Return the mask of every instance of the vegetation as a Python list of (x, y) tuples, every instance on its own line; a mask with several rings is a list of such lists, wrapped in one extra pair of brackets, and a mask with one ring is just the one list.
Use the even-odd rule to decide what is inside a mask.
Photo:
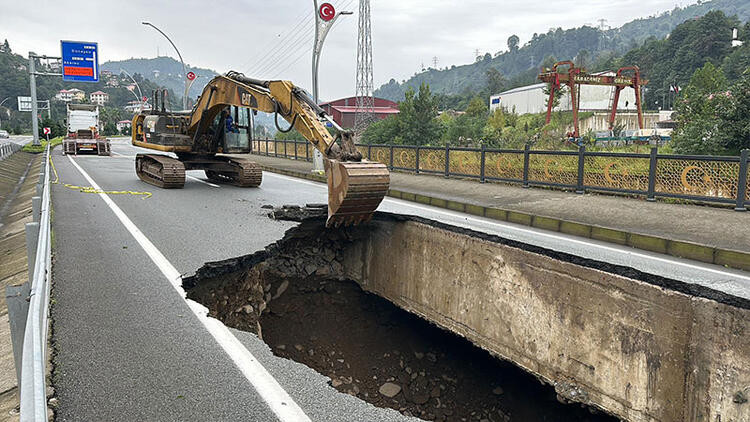
[[(40, 145), (35, 146), (30, 142), (23, 146), (22, 151), (30, 153), (41, 153), (45, 151), (47, 147), (48, 141), (44, 138), (40, 137)], [(57, 137), (51, 138), (49, 142), (52, 148), (62, 143), (63, 137), (59, 136)]]
[[(103, 73), (99, 83), (75, 83), (63, 82), (61, 77), (37, 77), (37, 95), (39, 100), (50, 100), (51, 111), (39, 111), (43, 119), (39, 127), (51, 127), (54, 135), (56, 130), (64, 130), (64, 121), (67, 116), (66, 103), (53, 99), (61, 89), (79, 88), (88, 94), (95, 91), (103, 91), (109, 95), (109, 101), (100, 111), (104, 132), (109, 135), (116, 133), (116, 122), (124, 119), (128, 120), (133, 116), (124, 110), (124, 106), (130, 101), (137, 99), (138, 95), (126, 89), (132, 82), (127, 75), (116, 73), (110, 76)], [(15, 134), (31, 133), (31, 128), (29, 112), (18, 112), (16, 96), (28, 96), (29, 90), (28, 59), (13, 52), (7, 40), (0, 46), (0, 75), (2, 79), (0, 86), (0, 101), (10, 97), (0, 108), (1, 128)], [(138, 83), (144, 95), (150, 97), (152, 91), (163, 87), (145, 78), (139, 73), (132, 73), (133, 77)], [(174, 108), (181, 108), (181, 99), (170, 89), (167, 98), (170, 105)], [(42, 61), (37, 61), (35, 64), (38, 70), (49, 70)], [(87, 98), (80, 102), (88, 102)], [(101, 67), (106, 68), (106, 63)]]
[[(429, 68), (400, 83), (392, 79), (374, 92), (377, 96), (397, 101), (403, 100), (407, 88), (417, 89), (423, 83), (427, 83), (436, 94), (460, 98), (454, 102), (464, 101), (463, 106), (483, 87), (486, 71), (494, 68), (508, 79), (505, 89), (535, 83), (539, 68), (553, 60), (575, 58), (576, 62), (593, 69), (594, 64), (606, 65), (605, 69), (613, 69), (612, 62), (630, 50), (643, 44), (647, 39), (662, 40), (680, 24), (713, 11), (722, 11), (727, 16), (736, 16), (741, 22), (750, 19), (750, 3), (745, 0), (715, 0), (701, 2), (682, 8), (677, 8), (659, 15), (633, 21), (620, 27), (604, 30), (588, 26), (572, 29), (550, 29), (547, 33), (535, 34), (527, 43), (520, 47), (516, 36), (510, 37), (506, 46), (498, 46), (499, 52), (479, 56), (474, 63), (442, 69)], [(714, 29), (718, 37), (728, 37), (722, 26)], [(693, 72), (687, 71), (687, 78)], [(451, 102), (442, 100), (440, 104)], [(703, 66), (701, 61), (697, 66)]]
[(750, 148), (750, 67), (739, 81), (731, 86), (721, 70), (709, 62), (694, 73), (677, 106), (678, 129), (674, 132), (672, 145), (677, 153), (702, 154), (738, 154), (741, 149)]

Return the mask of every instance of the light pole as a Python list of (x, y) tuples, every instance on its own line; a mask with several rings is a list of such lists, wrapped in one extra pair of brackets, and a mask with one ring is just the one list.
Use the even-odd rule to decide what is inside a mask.
[[(318, 7), (318, 0), (313, 0), (315, 17), (315, 27), (314, 46), (312, 56), (312, 71), (313, 99), (317, 105), (319, 102), (319, 84), (318, 73), (320, 57), (325, 39), (332, 26), (341, 15), (350, 15), (354, 12), (346, 11), (336, 12), (330, 3), (325, 3)], [(323, 173), (324, 171), (322, 154), (316, 149), (314, 149), (313, 160), (313, 173)]]
[[(0, 106), (5, 103), (8, 99), (12, 98), (13, 97), (8, 97), (4, 99), (0, 102)], [(1, 120), (0, 122), (0, 130), (2, 126), (1, 124)]]
[(169, 37), (162, 31), (150, 22), (144, 21), (143, 20), (142, 24), (150, 26), (156, 30), (164, 36), (170, 43), (173, 47), (177, 53), (180, 60), (182, 64), (185, 89), (183, 97), (183, 110), (187, 108), (187, 100), (188, 86), (187, 73), (185, 65), (182, 57), (179, 51), (175, 45)]

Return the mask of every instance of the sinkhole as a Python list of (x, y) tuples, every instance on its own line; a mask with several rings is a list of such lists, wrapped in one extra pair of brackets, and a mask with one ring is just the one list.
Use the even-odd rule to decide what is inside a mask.
[[(353, 228), (325, 229), (321, 218), (304, 219), (300, 225), (288, 231), (283, 239), (254, 254), (204, 265), (195, 275), (184, 280), (188, 296), (208, 307), (211, 315), (231, 327), (254, 333), (269, 345), (275, 355), (302, 363), (328, 377), (333, 388), (379, 407), (395, 409), (405, 415), (436, 421), (611, 421), (618, 420), (586, 404), (587, 392), (566, 379), (551, 385), (550, 379), (533, 375), (507, 359), (501, 359), (488, 345), (452, 327), (451, 323), (416, 306), (407, 306), (415, 299), (393, 300), (396, 296), (374, 286), (373, 278), (390, 278), (394, 284), (403, 286), (414, 271), (405, 268), (402, 273), (395, 262), (387, 261), (377, 268), (371, 266), (378, 249), (373, 250), (373, 238), (391, 245), (390, 251), (413, 246), (396, 233), (397, 226), (411, 221), (406, 217), (378, 214), (371, 223)], [(465, 312), (492, 317), (480, 302), (474, 310), (469, 299), (458, 307), (466, 307)], [(411, 286), (406, 289), (428, 289), (414, 297), (450, 297), (450, 290), (437, 294), (426, 292), (436, 286)], [(460, 287), (462, 280), (456, 278), (457, 294), (467, 294)], [(457, 254), (466, 245), (458, 242), (452, 246)], [(472, 317), (463, 322), (452, 320), (456, 324), (468, 324)]]

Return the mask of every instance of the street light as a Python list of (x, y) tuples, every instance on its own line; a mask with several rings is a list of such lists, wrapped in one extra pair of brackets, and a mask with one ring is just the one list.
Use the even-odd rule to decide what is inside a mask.
[[(313, 0), (315, 17), (315, 29), (314, 46), (312, 56), (312, 71), (313, 99), (317, 105), (319, 102), (319, 86), (318, 73), (320, 58), (324, 41), (328, 33), (340, 15), (352, 15), (354, 12), (346, 11), (338, 11), (332, 18), (330, 15), (333, 11), (329, 3), (324, 3), (319, 10), (318, 4), (318, 0)], [(313, 173), (324, 173), (322, 154), (316, 149), (314, 149), (313, 160)]]
[(143, 96), (142, 92), (138, 83), (134, 78), (134, 77), (127, 72), (124, 68), (122, 68), (120, 69), (121, 73), (124, 73), (133, 81), (137, 88), (139, 92), (140, 97), (139, 101), (142, 101)]
[[(0, 106), (5, 103), (8, 99), (12, 98), (13, 97), (8, 97), (6, 98), (0, 102)], [(0, 129), (1, 127), (1, 120), (0, 122)], [(8, 114), (10, 115), (9, 112)]]
[(185, 65), (182, 57), (179, 51), (175, 45), (169, 37), (162, 31), (150, 22), (144, 21), (143, 20), (142, 24), (150, 26), (156, 30), (166, 38), (170, 43), (176, 51), (180, 60), (182, 64), (183, 70), (183, 76), (185, 87), (183, 98), (183, 110), (187, 109), (187, 98), (188, 88), (187, 73)]

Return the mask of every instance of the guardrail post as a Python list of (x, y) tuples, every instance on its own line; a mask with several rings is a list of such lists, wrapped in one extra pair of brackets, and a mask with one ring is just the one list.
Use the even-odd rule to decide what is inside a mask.
[(524, 147), (524, 156), (523, 179), (523, 183), (522, 188), (529, 188), (529, 173), (530, 151), (530, 146), (527, 142)]
[(267, 138), (265, 141), (265, 155), (268, 156), (269, 156), (269, 141)]
[(373, 159), (371, 157), (371, 153), (372, 145), (370, 144), (368, 144), (367, 159), (369, 160)]
[(31, 223), (26, 223), (25, 227), (26, 243), (27, 256), (28, 274), (28, 279), (30, 282), (33, 278), (37, 248), (39, 229), (39, 222), (33, 222)]
[(585, 146), (580, 146), (578, 156), (578, 170), (577, 181), (576, 194), (585, 194), (584, 181), (585, 157), (585, 150), (586, 150)]
[(415, 166), (416, 174), (419, 174), (420, 160), (420, 146), (417, 146), (416, 149), (416, 155)]
[(481, 145), (481, 149), (480, 168), (480, 183), (485, 183), (485, 158), (486, 156), (485, 145), (482, 141)]
[(649, 177), (648, 182), (648, 187), (647, 196), (646, 200), (651, 202), (655, 201), (655, 188), (657, 167), (658, 151), (658, 147), (653, 147), (650, 151)]
[(41, 197), (37, 196), (35, 196), (31, 198), (32, 202), (32, 212), (33, 222), (39, 222), (41, 214)]
[(390, 170), (393, 170), (394, 158), (394, 146), (392, 145), (390, 145)]
[(285, 140), (283, 141), (284, 149), (284, 158), (288, 158), (287, 149), (287, 141)]
[(21, 386), (21, 374), (23, 350), (23, 342), (29, 306), (30, 281), (18, 286), (7, 286), (5, 291), (6, 295), (6, 302), (8, 310), (8, 315), (15, 366), (17, 378), (17, 385)]
[(294, 143), (294, 159), (296, 160), (298, 159), (298, 155), (297, 150), (298, 141), (295, 140)]
[(445, 177), (449, 179), (450, 173), (450, 147), (448, 143), (446, 143), (445, 156)]
[(745, 206), (745, 200), (747, 193), (747, 181), (748, 165), (748, 161), (750, 154), (750, 150), (746, 149), (741, 151), (739, 177), (738, 181), (737, 198), (736, 202), (735, 211), (743, 212), (748, 210)]

